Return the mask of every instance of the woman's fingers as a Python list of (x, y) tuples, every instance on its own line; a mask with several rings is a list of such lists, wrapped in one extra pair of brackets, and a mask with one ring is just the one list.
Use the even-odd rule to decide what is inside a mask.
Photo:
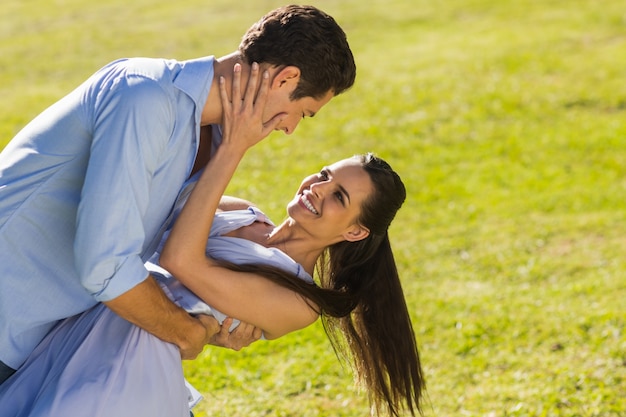
[(268, 71), (262, 71), (258, 63), (253, 63), (250, 67), (250, 71), (244, 91), (242, 91), (242, 69), (240, 64), (236, 64), (233, 68), (233, 76), (230, 97), (228, 93), (225, 79), (220, 77), (219, 87), (223, 109), (223, 143), (228, 143), (246, 149), (259, 142), (275, 129), (283, 119), (286, 114), (269, 115), (265, 114), (270, 88), (270, 79)]
[[(223, 113), (223, 119), (229, 119), (231, 115), (231, 102), (230, 98), (226, 89), (226, 81), (224, 77), (220, 75), (219, 82), (219, 88), (222, 105)], [(225, 122), (222, 124), (226, 124)]]
[[(255, 107), (255, 111), (262, 124), (262, 133), (264, 137), (268, 135), (274, 130), (275, 130), (286, 115), (286, 113), (272, 114), (268, 115), (264, 112), (267, 104), (270, 86), (269, 72), (263, 72), (260, 86), (256, 94)], [(263, 120), (263, 117), (269, 117), (269, 119)]]
[(226, 86), (226, 81), (224, 77), (220, 75), (219, 84), (220, 95), (224, 114), (225, 117), (232, 115), (233, 111), (240, 109), (243, 99), (241, 92), (241, 65), (238, 63), (233, 66), (233, 76), (231, 86), (231, 94), (229, 95)]
[(259, 80), (259, 67), (258, 63), (253, 63), (251, 66), (250, 75), (248, 81), (245, 96), (246, 97), (242, 97), (245, 106), (254, 106), (256, 103), (256, 94), (258, 86)]
[(240, 103), (243, 98), (241, 91), (241, 64), (238, 63), (234, 65), (233, 70), (232, 94), (233, 105), (234, 104)]
[[(241, 322), (229, 335), (228, 338), (229, 349), (230, 348), (234, 350), (239, 350), (244, 347), (246, 347), (261, 337), (262, 331), (253, 325)], [(224, 321), (223, 326), (226, 325), (228, 318)], [(230, 328), (231, 320), (228, 325)]]

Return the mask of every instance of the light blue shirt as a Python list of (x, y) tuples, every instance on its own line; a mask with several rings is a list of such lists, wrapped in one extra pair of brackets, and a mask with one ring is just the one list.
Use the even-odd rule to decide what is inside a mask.
[(104, 67), (71, 93), (47, 109), (24, 128), (0, 154), (0, 360), (16, 369), (57, 320), (83, 311), (100, 301), (108, 301), (131, 289), (148, 276), (144, 263), (157, 247), (180, 189), (191, 171), (198, 147), (201, 114), (213, 79), (213, 56), (182, 62), (160, 59), (136, 58), (119, 60)]

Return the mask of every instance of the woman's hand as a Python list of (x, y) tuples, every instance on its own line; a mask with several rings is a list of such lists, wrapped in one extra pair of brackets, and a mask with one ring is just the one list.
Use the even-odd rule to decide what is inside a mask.
[(249, 324), (241, 322), (231, 333), (229, 330), (233, 322), (233, 318), (226, 318), (222, 324), (219, 332), (215, 334), (210, 343), (211, 344), (217, 346), (229, 348), (238, 351), (242, 348), (246, 347), (261, 337), (262, 333), (261, 329)]
[(278, 113), (265, 122), (265, 111), (268, 97), (270, 81), (268, 72), (264, 71), (261, 76), (258, 63), (252, 63), (247, 85), (244, 94), (241, 87), (241, 64), (234, 65), (231, 97), (228, 96), (224, 78), (220, 77), (219, 87), (223, 110), (223, 132), (222, 146), (233, 146), (242, 152), (259, 142), (275, 129), (282, 120), (286, 113)]

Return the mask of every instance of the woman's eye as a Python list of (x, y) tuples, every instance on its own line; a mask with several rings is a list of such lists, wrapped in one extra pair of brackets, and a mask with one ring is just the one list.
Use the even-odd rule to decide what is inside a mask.
[(338, 200), (343, 204), (344, 202), (344, 198), (342, 193), (338, 191), (334, 193), (336, 194), (335, 195)]

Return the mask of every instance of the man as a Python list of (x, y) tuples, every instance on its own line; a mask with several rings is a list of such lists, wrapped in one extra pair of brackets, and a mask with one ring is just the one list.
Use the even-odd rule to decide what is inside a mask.
[(104, 67), (75, 90), (36, 117), (0, 152), (0, 382), (6, 380), (58, 320), (82, 312), (100, 301), (132, 323), (179, 347), (183, 359), (193, 359), (207, 343), (212, 343), (219, 328), (209, 317), (192, 317), (169, 300), (143, 266), (159, 242), (183, 182), (205, 164), (221, 139), (220, 126), (222, 111), (218, 83), (221, 76), (230, 87), (234, 71), (241, 71), (241, 82), (245, 86), (251, 70), (269, 73), (269, 90), (263, 118), (276, 129), (291, 135), (303, 117), (312, 117), (328, 100), (353, 86), (356, 69), (346, 36), (333, 18), (311, 6), (285, 6), (270, 12), (248, 30), (236, 52), (218, 59), (207, 57), (186, 61), (139, 58), (119, 60)]

